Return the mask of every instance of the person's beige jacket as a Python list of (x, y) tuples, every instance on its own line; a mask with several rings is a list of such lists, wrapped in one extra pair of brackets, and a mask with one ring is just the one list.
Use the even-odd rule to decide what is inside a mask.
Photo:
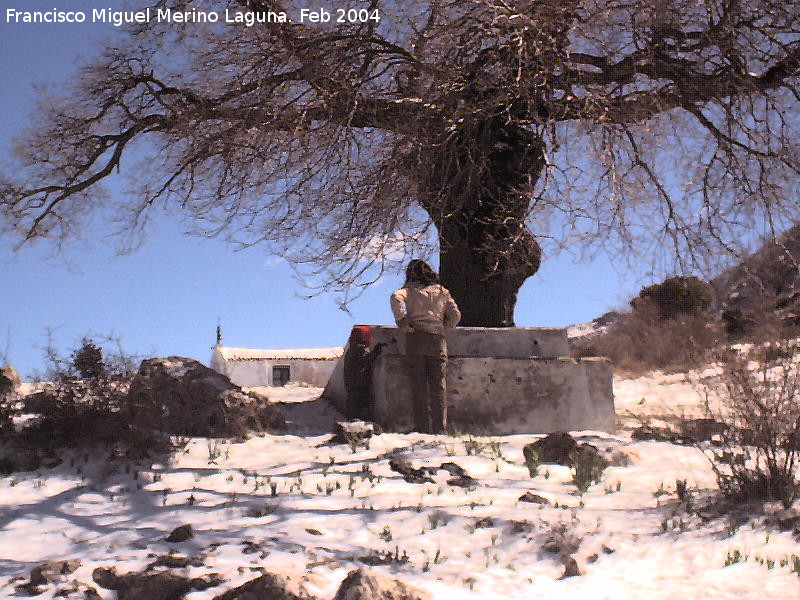
[(456, 326), (460, 320), (461, 314), (457, 305), (446, 288), (439, 284), (432, 284), (427, 286), (418, 286), (412, 285), (400, 289), (392, 294), (390, 304), (397, 326), (403, 328), (409, 327), (415, 330), (442, 335), (445, 328), (451, 328)]

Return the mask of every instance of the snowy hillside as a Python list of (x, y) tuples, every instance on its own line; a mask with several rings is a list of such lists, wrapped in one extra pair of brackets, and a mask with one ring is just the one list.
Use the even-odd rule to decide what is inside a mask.
[[(309, 593), (320, 599), (331, 599), (347, 572), (366, 565), (430, 592), (438, 600), (482, 598), (658, 600), (719, 599), (791, 599), (800, 597), (800, 577), (792, 571), (791, 556), (800, 554), (797, 538), (762, 524), (769, 517), (745, 515), (741, 522), (683, 508), (676, 497), (676, 480), (687, 480), (698, 507), (715, 482), (707, 460), (697, 449), (650, 441), (635, 442), (624, 427), (617, 435), (589, 432), (574, 434), (615, 459), (601, 481), (580, 497), (567, 467), (543, 464), (533, 480), (523, 462), (522, 447), (538, 436), (492, 437), (381, 434), (372, 438), (368, 446), (331, 445), (329, 432), (337, 414), (319, 399), (319, 388), (288, 387), (268, 390), (294, 427), (291, 435), (258, 435), (241, 444), (189, 438), (170, 464), (114, 469), (97, 456), (67, 455), (59, 467), (0, 478), (0, 597), (13, 597), (37, 564), (58, 559), (80, 559), (78, 569), (42, 586), (41, 598), (83, 598), (90, 587), (107, 600), (117, 596), (91, 579), (96, 567), (115, 567), (119, 573), (144, 571), (151, 564), (187, 577), (215, 576), (222, 584), (185, 595), (188, 600), (209, 599), (267, 572), (301, 576)], [(699, 398), (683, 379), (652, 377), (614, 382), (621, 421), (697, 405)], [(416, 467), (454, 463), (465, 469), (476, 485), (440, 469), (429, 483), (408, 483), (388, 463), (404, 457)], [(190, 523), (195, 536), (183, 542), (164, 541), (176, 527)], [(581, 575), (562, 578), (570, 557), (574, 557)], [(528, 492), (547, 500), (546, 505), (519, 500)]]

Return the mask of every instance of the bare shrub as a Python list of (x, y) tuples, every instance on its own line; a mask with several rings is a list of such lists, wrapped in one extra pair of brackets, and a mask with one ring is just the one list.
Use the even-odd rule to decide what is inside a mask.
[(709, 350), (721, 341), (721, 327), (702, 314), (697, 316), (683, 315), (670, 319), (663, 319), (660, 307), (650, 300), (640, 300), (635, 311), (623, 314), (605, 331), (575, 342), (572, 355), (578, 358), (588, 356), (604, 356), (612, 361), (616, 369), (633, 374), (639, 374), (658, 369), (668, 371), (681, 371), (701, 363)]
[(48, 365), (47, 374), (51, 382), (45, 383), (42, 390), (24, 400), (27, 410), (36, 416), (20, 430), (12, 435), (12, 442), (28, 448), (53, 449), (68, 447), (101, 447), (108, 450), (113, 457), (136, 459), (158, 452), (169, 451), (170, 443), (168, 437), (150, 428), (144, 428), (134, 423), (127, 402), (128, 392), (133, 374), (131, 357), (119, 349), (104, 352), (92, 339), (84, 338), (79, 347), (72, 352), (69, 358), (60, 357), (51, 346), (47, 350)]
[(787, 509), (800, 494), (800, 482), (797, 477), (800, 455), (800, 375), (798, 371), (798, 354), (800, 343), (796, 340), (775, 342), (723, 353), (719, 357), (721, 369), (719, 377), (710, 386), (707, 407), (709, 415), (728, 426), (719, 434), (720, 446), (715, 448), (702, 447), (709, 457), (722, 495), (734, 500), (780, 500)]
[(781, 339), (789, 339), (797, 336), (798, 331), (791, 321), (778, 306), (781, 302), (773, 295), (765, 295), (755, 300), (750, 301), (749, 306), (741, 309), (735, 308), (723, 310), (720, 316), (729, 342), (743, 342), (766, 343), (772, 340)]

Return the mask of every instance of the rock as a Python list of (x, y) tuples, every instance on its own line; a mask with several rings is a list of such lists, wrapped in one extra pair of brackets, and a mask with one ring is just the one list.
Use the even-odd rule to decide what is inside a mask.
[(494, 527), (495, 523), (491, 517), (485, 517), (478, 520), (473, 524), (476, 529), (481, 528), (489, 528)]
[(626, 448), (615, 448), (613, 449), (607, 449), (602, 455), (608, 462), (610, 466), (621, 467), (626, 467), (631, 465), (634, 460), (639, 458), (638, 454), (631, 450)]
[(36, 596), (40, 595), (44, 593), (44, 589), (40, 587), (31, 585), (32, 584), (25, 582), (27, 583), (16, 585), (15, 588), (15, 595), (20, 596)]
[(767, 520), (768, 523), (776, 527), (781, 531), (785, 531), (795, 533), (795, 534), (800, 533), (800, 511), (793, 509), (784, 509), (774, 515)]
[(80, 591), (80, 589), (77, 581), (75, 581), (68, 585), (60, 587), (55, 591), (53, 597), (56, 598), (67, 598), (72, 596)]
[(539, 495), (533, 493), (529, 491), (519, 497), (518, 501), (522, 502), (533, 503), (548, 505), (550, 504), (549, 500)]
[[(163, 555), (165, 556), (160, 556), (146, 567), (147, 572), (159, 567), (173, 568), (200, 567), (205, 563), (203, 557), (191, 557), (193, 558), (177, 555)], [(172, 540), (176, 542), (181, 540)]]
[(572, 463), (570, 466), (574, 467), (577, 462), (583, 461), (589, 464), (597, 466), (601, 472), (607, 468), (610, 464), (609, 460), (602, 455), (600, 453), (597, 448), (590, 444), (584, 443), (579, 445), (577, 450), (572, 456)]
[(215, 597), (213, 600), (313, 600), (303, 586), (295, 579), (275, 574), (267, 573), (260, 577)]
[(446, 481), (448, 485), (466, 488), (474, 488), (478, 486), (479, 482), (468, 474), (464, 468), (453, 462), (447, 462), (443, 463), (438, 467), (426, 467), (414, 468), (409, 460), (402, 458), (394, 458), (388, 463), (391, 469), (403, 475), (405, 481), (411, 483), (430, 483), (434, 482), (432, 476), (442, 469), (454, 477)]
[(408, 562), (408, 558), (406, 552), (401, 556), (397, 555), (390, 551), (373, 551), (368, 554), (357, 557), (358, 562), (371, 566), (391, 565), (404, 564)]
[(0, 398), (10, 394), (18, 389), (21, 382), (20, 378), (14, 367), (8, 365), (0, 367)]
[(632, 439), (639, 441), (644, 441), (648, 440), (675, 443), (679, 441), (680, 437), (677, 433), (667, 428), (659, 427), (644, 424), (634, 430), (631, 435)]
[(242, 554), (253, 554), (258, 553), (262, 551), (261, 545), (255, 542), (251, 541), (244, 541), (242, 543), (244, 547), (242, 550)]
[(608, 466), (608, 461), (602, 457), (596, 447), (585, 443), (578, 444), (568, 433), (558, 432), (548, 435), (544, 438), (523, 447), (523, 453), (527, 462), (537, 462), (533, 459), (538, 458), (539, 463), (556, 464), (573, 467), (576, 461), (586, 458), (591, 458)]
[(101, 597), (95, 588), (91, 587), (87, 587), (87, 588), (84, 592), (84, 600), (102, 600)]
[(333, 600), (428, 600), (431, 596), (426, 592), (407, 585), (401, 581), (380, 573), (359, 569), (350, 572), (341, 584)]
[(350, 421), (346, 422), (336, 422), (334, 425), (333, 437), (330, 442), (332, 444), (351, 444), (362, 445), (367, 444), (369, 439), (375, 434), (375, 427), (373, 423), (362, 421)]
[(680, 423), (681, 431), (684, 443), (697, 443), (711, 440), (714, 436), (719, 435), (727, 431), (728, 426), (711, 418), (697, 418), (693, 419), (686, 419)]
[(565, 568), (564, 572), (561, 577), (561, 579), (565, 579), (571, 577), (579, 576), (582, 574), (579, 567), (577, 561), (573, 557), (569, 556), (570, 557), (566, 557), (564, 564)]
[(133, 378), (127, 400), (134, 421), (172, 434), (213, 437), (241, 437), (252, 431), (285, 430), (286, 424), (278, 409), (261, 396), (245, 393), (225, 376), (192, 359), (172, 356), (167, 358), (153, 358), (142, 361), (138, 374)]
[(453, 486), (471, 489), (478, 487), (479, 483), (476, 479), (466, 474), (456, 477), (447, 480), (447, 484)]
[(81, 565), (81, 561), (76, 559), (69, 560), (53, 561), (38, 565), (31, 570), (30, 580), (30, 584), (36, 586), (52, 583), (64, 575), (70, 574), (77, 570)]
[(549, 553), (556, 554), (561, 553), (562, 549), (560, 544), (555, 540), (550, 539), (546, 541), (542, 544), (542, 550)]
[(510, 532), (513, 534), (530, 533), (536, 530), (536, 527), (531, 523), (527, 521), (522, 521), (512, 520), (511, 525)]
[(459, 465), (453, 462), (446, 462), (441, 464), (439, 468), (440, 470), (444, 470), (454, 477), (462, 477), (468, 475), (465, 469)]
[(690, 445), (711, 440), (716, 436), (722, 434), (728, 429), (727, 425), (710, 418), (685, 419), (680, 424), (680, 430), (676, 431), (666, 427), (659, 427), (643, 424), (632, 432), (632, 439), (640, 441), (648, 440)]
[(193, 589), (203, 591), (212, 587), (216, 587), (222, 584), (226, 580), (220, 573), (211, 573), (198, 577), (192, 578), (190, 582)]
[(117, 575), (115, 570), (98, 567), (93, 572), (92, 576), (95, 582), (102, 587), (113, 590), (117, 592), (117, 600), (178, 600), (193, 589), (191, 581), (183, 577), (168, 572), (130, 573), (123, 575)]
[(560, 432), (550, 434), (543, 438), (523, 447), (523, 453), (527, 462), (534, 458), (533, 453), (538, 457), (538, 462), (548, 464), (556, 464), (570, 466), (572, 463), (571, 454), (577, 450), (578, 444), (568, 433)]
[(432, 478), (428, 469), (424, 467), (416, 469), (412, 467), (411, 462), (406, 459), (400, 458), (395, 458), (390, 460), (389, 465), (392, 470), (401, 474), (406, 482), (411, 483), (432, 483), (435, 481)]
[(98, 567), (93, 570), (92, 577), (97, 584), (107, 589), (115, 589), (111, 586), (114, 586), (118, 577), (114, 568), (108, 568)]
[(165, 540), (165, 541), (173, 543), (178, 543), (186, 541), (194, 537), (193, 530), (191, 524), (184, 524), (174, 529)]

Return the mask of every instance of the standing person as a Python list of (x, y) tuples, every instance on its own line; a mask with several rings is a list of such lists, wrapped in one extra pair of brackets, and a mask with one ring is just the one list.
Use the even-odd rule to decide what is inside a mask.
[(346, 395), (346, 418), (353, 420), (358, 419), (368, 421), (374, 420), (374, 400), (372, 386), (372, 373), (374, 364), (386, 344), (378, 343), (370, 350), (372, 342), (372, 334), (369, 326), (359, 325), (353, 327), (348, 343), (348, 347), (343, 360), (343, 372)]
[(405, 345), (411, 385), (415, 430), (424, 433), (447, 433), (446, 369), (448, 353), (444, 333), (446, 328), (455, 327), (460, 320), (461, 314), (449, 291), (439, 283), (438, 274), (423, 260), (412, 260), (407, 267), (405, 286), (392, 294), (390, 304), (396, 323), (405, 333)]

